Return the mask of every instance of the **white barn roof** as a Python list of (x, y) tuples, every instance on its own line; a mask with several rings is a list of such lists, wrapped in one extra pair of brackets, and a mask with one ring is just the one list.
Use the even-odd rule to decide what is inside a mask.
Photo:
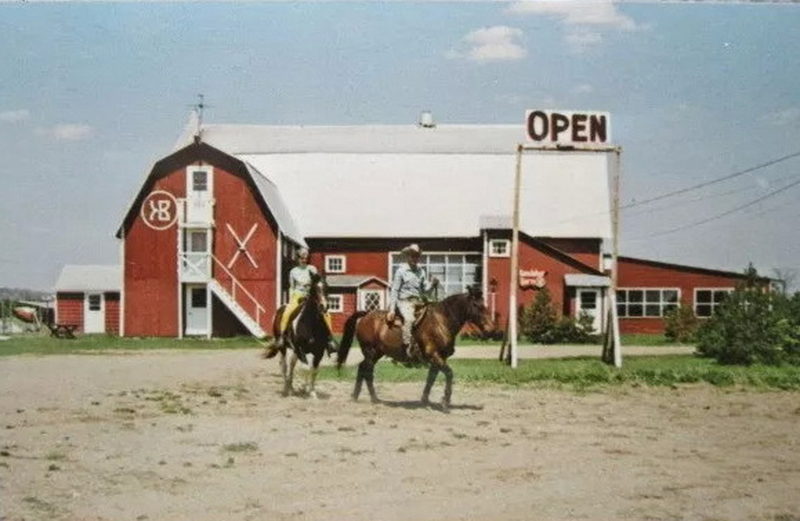
[[(511, 212), (516, 145), (522, 140), (523, 124), (513, 125), (445, 125), (427, 129), (415, 126), (298, 126), (206, 125), (202, 132), (203, 141), (248, 163), (278, 187), (299, 231), (304, 237), (475, 237), (481, 227), (481, 215), (508, 216)], [(526, 154), (523, 163), (523, 183), (521, 195), (521, 229), (530, 236), (607, 238), (611, 236), (608, 161), (602, 153), (550, 152), (543, 154)], [(178, 145), (188, 143), (192, 136), (185, 133)]]
[(78, 292), (89, 291), (120, 291), (121, 287), (121, 269), (119, 265), (65, 265), (62, 270), (56, 282), (55, 289), (58, 292), (63, 292), (74, 291)]

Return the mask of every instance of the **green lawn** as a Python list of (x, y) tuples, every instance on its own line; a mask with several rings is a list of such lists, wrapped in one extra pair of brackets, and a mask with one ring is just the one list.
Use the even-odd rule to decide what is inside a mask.
[[(622, 334), (621, 339), (622, 345), (649, 346), (669, 346), (686, 345), (676, 342), (670, 341), (662, 334)], [(460, 337), (458, 341), (458, 346), (472, 346), (477, 345), (481, 346), (490, 345), (495, 345), (499, 347), (501, 342), (497, 340), (486, 340), (471, 338)], [(524, 338), (520, 340), (520, 344), (530, 344)]]
[[(669, 386), (678, 384), (704, 382), (718, 386), (742, 386), (765, 389), (779, 389), (800, 390), (800, 367), (794, 366), (771, 367), (767, 366), (722, 366), (711, 360), (690, 356), (648, 356), (626, 358), (623, 368), (619, 370), (604, 364), (595, 358), (540, 360), (523, 360), (515, 371), (499, 361), (462, 359), (450, 361), (458, 383), (475, 384), (498, 384), (514, 386), (533, 385), (576, 388), (583, 389), (601, 386), (626, 384), (631, 385)], [(376, 381), (388, 382), (423, 381), (427, 372), (426, 368), (407, 368), (391, 363), (380, 363), (376, 368)], [(333, 367), (324, 367), (320, 374), (321, 378), (349, 381), (355, 381), (355, 367), (344, 368), (339, 374)]]
[(163, 338), (123, 338), (101, 334), (95, 335), (80, 335), (75, 339), (59, 339), (42, 335), (29, 335), (17, 336), (5, 341), (0, 341), (0, 356), (4, 356), (24, 354), (55, 354), (88, 353), (110, 350), (141, 350), (164, 349), (228, 349), (255, 348), (260, 347), (259, 343), (251, 337), (239, 337), (224, 339), (205, 339), (189, 338), (185, 339)]

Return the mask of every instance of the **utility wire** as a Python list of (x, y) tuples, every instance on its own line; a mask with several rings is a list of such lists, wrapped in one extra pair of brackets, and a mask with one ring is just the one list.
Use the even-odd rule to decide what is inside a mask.
[(800, 156), (800, 151), (792, 153), (733, 173), (724, 176), (687, 187), (669, 192), (642, 200), (633, 202), (620, 206), (620, 210), (639, 206), (698, 189), (741, 176), (752, 172), (787, 160), (795, 157)]
[(749, 202), (708, 218), (671, 229), (640, 237), (629, 240), (641, 240), (670, 234), (690, 228), (705, 224), (717, 220), (754, 205), (764, 200), (779, 194), (795, 186), (800, 185), (800, 180), (768, 193), (756, 199)]

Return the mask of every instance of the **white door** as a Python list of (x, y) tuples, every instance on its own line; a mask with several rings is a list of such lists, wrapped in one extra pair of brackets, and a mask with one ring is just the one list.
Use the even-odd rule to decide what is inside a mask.
[(104, 295), (101, 293), (88, 293), (85, 295), (84, 316), (84, 333), (101, 333), (105, 332), (105, 314)]
[(206, 286), (196, 285), (187, 285), (185, 288), (185, 297), (184, 301), (185, 309), (185, 335), (193, 336), (204, 335), (208, 335), (208, 294)]
[(187, 168), (187, 221), (191, 223), (207, 223), (209, 224), (213, 222), (213, 169), (209, 166), (191, 166)]
[(385, 290), (359, 290), (359, 309), (363, 311), (381, 310), (385, 309)]
[(584, 312), (593, 318), (593, 327), (595, 333), (600, 333), (602, 324), (602, 306), (601, 291), (598, 289), (577, 289), (577, 302), (576, 319)]

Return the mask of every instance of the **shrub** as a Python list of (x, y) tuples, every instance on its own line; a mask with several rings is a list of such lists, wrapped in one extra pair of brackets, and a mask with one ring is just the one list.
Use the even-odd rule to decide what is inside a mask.
[(520, 315), (520, 330), (523, 335), (533, 342), (540, 343), (552, 343), (551, 334), (557, 323), (557, 318), (548, 289), (544, 287), (538, 291), (534, 300), (529, 306), (525, 307)]
[(694, 341), (697, 331), (699, 325), (698, 320), (690, 306), (680, 306), (667, 312), (665, 316), (665, 336), (668, 340), (678, 342), (685, 343)]
[(777, 294), (768, 293), (760, 289), (745, 285), (733, 292), (717, 309), (714, 315), (702, 324), (697, 333), (698, 347), (698, 355), (714, 358), (721, 363), (747, 365), (757, 363), (774, 365), (786, 362), (800, 365), (800, 298), (796, 295), (790, 299)]
[(576, 321), (574, 318), (565, 316), (558, 317), (553, 307), (551, 298), (548, 290), (544, 287), (537, 294), (534, 300), (529, 306), (525, 307), (520, 315), (520, 333), (532, 342), (545, 344), (562, 343), (588, 343), (596, 340), (592, 317), (583, 311)]

